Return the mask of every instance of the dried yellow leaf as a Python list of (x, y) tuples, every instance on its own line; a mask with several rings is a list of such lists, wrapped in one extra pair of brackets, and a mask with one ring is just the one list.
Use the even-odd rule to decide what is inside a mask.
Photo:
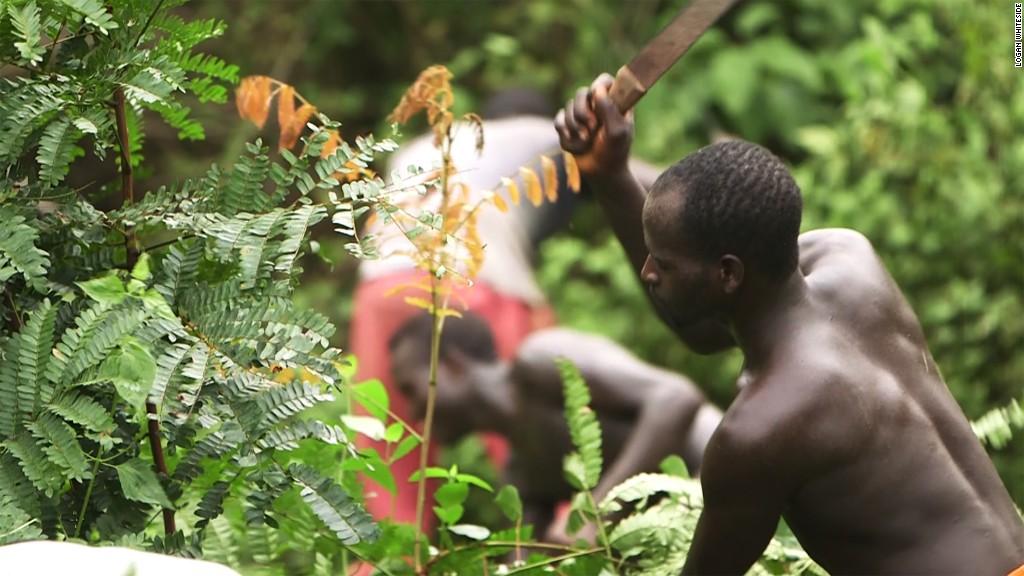
[(510, 200), (513, 205), (519, 205), (520, 201), (520, 191), (516, 182), (510, 178), (505, 177), (501, 177), (501, 182), (509, 192)]
[(503, 213), (507, 213), (509, 209), (507, 204), (500, 194), (490, 192), (490, 198), (493, 203), (497, 209)]
[(527, 197), (534, 206), (540, 206), (543, 201), (543, 193), (540, 181), (538, 175), (533, 170), (526, 167), (520, 167), (519, 171), (525, 185)]
[(544, 177), (544, 190), (547, 200), (551, 203), (556, 203), (558, 199), (558, 180), (557, 169), (553, 160), (547, 156), (541, 155), (541, 161)]
[(579, 170), (574, 156), (568, 152), (563, 152), (563, 156), (567, 175), (567, 182), (568, 186), (574, 193), (578, 193), (581, 188), (581, 183)]
[(434, 306), (431, 302), (423, 298), (416, 297), (412, 296), (408, 296), (404, 298), (404, 302), (415, 307), (421, 308), (429, 312), (433, 312)]

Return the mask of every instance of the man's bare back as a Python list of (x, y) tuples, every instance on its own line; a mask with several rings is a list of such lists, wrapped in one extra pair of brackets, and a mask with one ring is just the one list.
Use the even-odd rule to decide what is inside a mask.
[[(796, 327), (758, 373), (742, 372), (740, 391), (711, 442), (705, 456), (705, 496), (712, 523), (717, 506), (743, 506), (765, 541), (775, 532), (774, 520), (780, 512), (812, 557), (831, 572), (860, 574), (973, 573), (988, 559), (988, 574), (1006, 574), (1015, 557), (1024, 561), (1024, 531), (1007, 493), (937, 371), (915, 316), (865, 238), (849, 230), (819, 230), (800, 236), (801, 266), (808, 288), (808, 302), (793, 321)], [(740, 473), (754, 475), (756, 484), (766, 482), (791, 495), (783, 500), (752, 494), (737, 502), (732, 486)], [(773, 463), (769, 469), (734, 465), (735, 459), (759, 459)]]

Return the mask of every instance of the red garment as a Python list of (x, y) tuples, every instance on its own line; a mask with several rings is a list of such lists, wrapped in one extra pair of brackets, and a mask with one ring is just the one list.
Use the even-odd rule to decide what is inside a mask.
[[(350, 336), (350, 350), (359, 362), (355, 382), (376, 378), (383, 383), (389, 395), (391, 410), (404, 420), (411, 421), (408, 404), (396, 389), (390, 374), (388, 341), (397, 328), (422, 310), (405, 302), (403, 296), (414, 295), (422, 298), (422, 291), (411, 289), (391, 294), (396, 287), (411, 284), (423, 278), (424, 272), (408, 271), (363, 282), (356, 288)], [(500, 294), (482, 282), (477, 282), (470, 288), (462, 289), (450, 299), (449, 307), (459, 310), (468, 308), (488, 322), (494, 334), (499, 356), (507, 360), (513, 356), (520, 343), (531, 330), (533, 318), (530, 307), (520, 300)], [(392, 500), (391, 493), (365, 478), (365, 508), (378, 520), (387, 518), (394, 522), (415, 523), (417, 485), (406, 481), (419, 467), (420, 452), (418, 448), (393, 464), (391, 468), (397, 487), (397, 496)], [(500, 468), (504, 466), (508, 452), (507, 442), (499, 436), (487, 433), (484, 437), (485, 446), (495, 465)], [(386, 443), (358, 436), (356, 446), (361, 449), (372, 448), (383, 454)], [(423, 527), (424, 531), (431, 531), (435, 525), (433, 513), (425, 513)], [(435, 465), (437, 446), (432, 445), (428, 454), (430, 465)], [(428, 485), (427, 510), (432, 503), (434, 487)]]

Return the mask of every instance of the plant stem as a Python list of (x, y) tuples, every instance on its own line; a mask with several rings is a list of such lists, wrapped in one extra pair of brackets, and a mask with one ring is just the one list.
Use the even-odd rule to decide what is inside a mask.
[[(122, 198), (122, 205), (133, 206), (135, 199), (129, 133), (127, 128), (125, 98), (123, 86), (119, 85), (115, 90), (115, 112), (121, 156)], [(156, 472), (163, 477), (169, 476), (162, 446), (157, 407), (154, 403), (146, 401), (148, 436)], [(134, 227), (125, 227), (126, 266), (130, 272), (138, 262), (140, 253)], [(170, 535), (176, 532), (174, 512), (171, 508), (162, 508), (165, 535)]]
[(95, 483), (100, 461), (98, 453), (95, 459), (91, 477), (84, 497), (82, 507), (79, 516), (77, 520), (74, 534), (74, 538), (78, 538), (81, 530), (93, 487)]

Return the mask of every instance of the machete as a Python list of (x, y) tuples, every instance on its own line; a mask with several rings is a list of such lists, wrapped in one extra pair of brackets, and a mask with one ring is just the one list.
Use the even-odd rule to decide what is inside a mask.
[(623, 114), (630, 109), (667, 70), (677, 61), (716, 20), (738, 0), (692, 0), (689, 4), (652, 40), (627, 64), (619, 69), (616, 75), (609, 95)]

